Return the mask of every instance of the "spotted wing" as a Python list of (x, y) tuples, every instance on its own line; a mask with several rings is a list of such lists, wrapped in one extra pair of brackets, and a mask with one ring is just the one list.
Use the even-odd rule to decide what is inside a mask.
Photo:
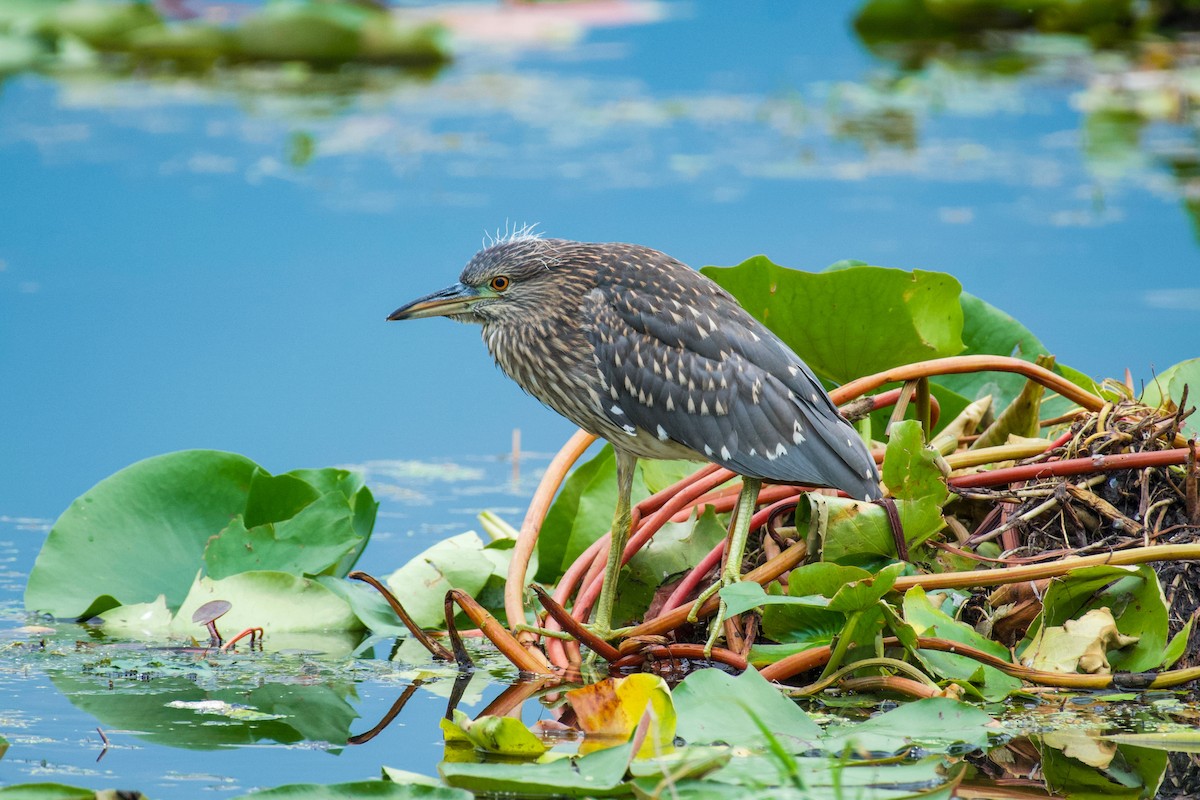
[(650, 435), (679, 443), (738, 473), (773, 481), (837, 487), (858, 498), (879, 496), (878, 473), (861, 439), (840, 415), (811, 371), (785, 344), (741, 308), (716, 285), (681, 264), (669, 273), (645, 269), (632, 274), (627, 270), (588, 294), (584, 301), (585, 332), (593, 348), (602, 381), (610, 396), (606, 411), (617, 426), (632, 425)]

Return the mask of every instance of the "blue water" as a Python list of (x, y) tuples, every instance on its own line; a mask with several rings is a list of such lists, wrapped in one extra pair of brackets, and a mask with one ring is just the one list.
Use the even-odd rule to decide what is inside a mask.
[[(971, 291), (1023, 320), (1066, 363), (1100, 377), (1132, 372), (1140, 380), (1197, 352), (1200, 294), (1197, 243), (1177, 186), (1157, 159), (1190, 135), (1167, 120), (1146, 127), (1141, 147), (1108, 161), (1086, 155), (1082, 95), (1102, 67), (1069, 42), (1056, 45), (1067, 54), (1020, 78), (991, 77), (937, 64), (909, 76), (865, 50), (849, 26), (855, 3), (735, 4), (596, 3), (640, 19), (578, 28), (575, 39), (501, 46), (465, 43), (458, 61), (432, 80), (381, 77), (369, 91), (340, 96), (264, 90), (265, 81), (228, 77), (209, 83), (76, 75), (8, 77), (0, 87), (0, 536), (14, 551), (11, 605), (48, 521), (99, 479), (140, 458), (192, 446), (239, 451), (274, 470), (394, 459), (487, 464), (466, 493), (438, 490), (422, 505), (385, 496), (379, 531), (361, 566), (386, 574), (436, 537), (474, 526), (469, 512), (498, 504), (517, 523), (543, 458), (529, 458), (519, 486), (506, 485), (512, 430), (519, 427), (525, 451), (549, 454), (571, 433), (570, 426), (520, 392), (491, 365), (475, 330), (440, 320), (385, 324), (394, 307), (453, 281), (486, 232), (529, 222), (555, 237), (647, 243), (696, 266), (733, 264), (761, 252), (788, 266), (815, 270), (841, 259), (951, 272)], [(301, 779), (340, 780), (371, 776), (397, 752), (433, 770), (435, 702), (423, 723), (367, 756), (319, 756), (294, 747), (267, 776), (254, 748), (206, 756), (148, 748), (109, 754), (100, 767), (162, 797), (192, 797), (192, 782), (144, 783), (158, 757), (184, 772), (233, 776), (220, 790)], [(36, 720), (29, 729), (58, 742), (56, 756), (83, 769), (95, 721), (73, 712), (42, 676), (32, 675), (0, 703)], [(0, 781), (30, 776), (47, 751), (35, 738), (0, 761)], [(387, 708), (394, 686), (368, 682), (361, 691), (364, 717)], [(907, 121), (907, 144), (880, 135), (879, 113), (891, 109)], [(316, 144), (312, 161), (293, 166), (288, 154), (308, 138)]]

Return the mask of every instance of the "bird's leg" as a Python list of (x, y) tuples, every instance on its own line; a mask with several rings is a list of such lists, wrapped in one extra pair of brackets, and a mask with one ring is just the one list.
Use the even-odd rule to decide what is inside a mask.
[(636, 456), (615, 449), (617, 480), (617, 500), (611, 532), (611, 542), (600, 595), (593, 613), (591, 629), (601, 639), (609, 639), (612, 633), (611, 622), (617, 582), (624, 549), (630, 534), (631, 522), (631, 496)]
[[(742, 576), (741, 572), (745, 549), (750, 529), (750, 524), (757, 502), (762, 483), (761, 479), (745, 477), (731, 521), (725, 562), (720, 579), (706, 590), (695, 602), (688, 618), (694, 621), (701, 605), (711, 596), (725, 586), (738, 582)], [(709, 636), (705, 648), (705, 656), (709, 656), (722, 628), (722, 621), (725, 614), (726, 604), (722, 598), (718, 611), (711, 623)]]

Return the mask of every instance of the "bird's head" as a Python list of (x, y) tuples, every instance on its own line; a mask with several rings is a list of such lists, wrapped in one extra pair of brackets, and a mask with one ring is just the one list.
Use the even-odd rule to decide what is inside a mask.
[(457, 283), (403, 305), (389, 316), (388, 320), (403, 320), (439, 316), (449, 317), (457, 321), (487, 324), (535, 318), (562, 304), (564, 290), (571, 282), (566, 270), (560, 267), (561, 258), (560, 249), (570, 243), (564, 241), (525, 235), (494, 242), (477, 253), (464, 268)]

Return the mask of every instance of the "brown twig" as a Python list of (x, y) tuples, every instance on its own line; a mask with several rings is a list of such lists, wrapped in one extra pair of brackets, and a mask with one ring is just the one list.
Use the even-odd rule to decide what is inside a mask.
[(516, 639), (499, 622), (465, 591), (458, 589), (452, 589), (447, 592), (447, 601), (453, 600), (472, 621), (509, 661), (522, 671), (534, 675), (552, 674), (543, 657), (539, 659)]
[(381, 582), (369, 574), (361, 571), (352, 571), (346, 577), (364, 582), (372, 586), (382, 595), (399, 619), (410, 632), (430, 653), (435, 659), (445, 661), (455, 661), (454, 655), (442, 645), (434, 640), (418, 626), (392, 592)]
[(572, 636), (583, 645), (588, 647), (606, 661), (612, 662), (620, 657), (619, 650), (593, 634), (587, 627), (573, 617), (562, 605), (558, 603), (540, 586), (533, 583), (530, 587), (544, 608), (563, 630)]

